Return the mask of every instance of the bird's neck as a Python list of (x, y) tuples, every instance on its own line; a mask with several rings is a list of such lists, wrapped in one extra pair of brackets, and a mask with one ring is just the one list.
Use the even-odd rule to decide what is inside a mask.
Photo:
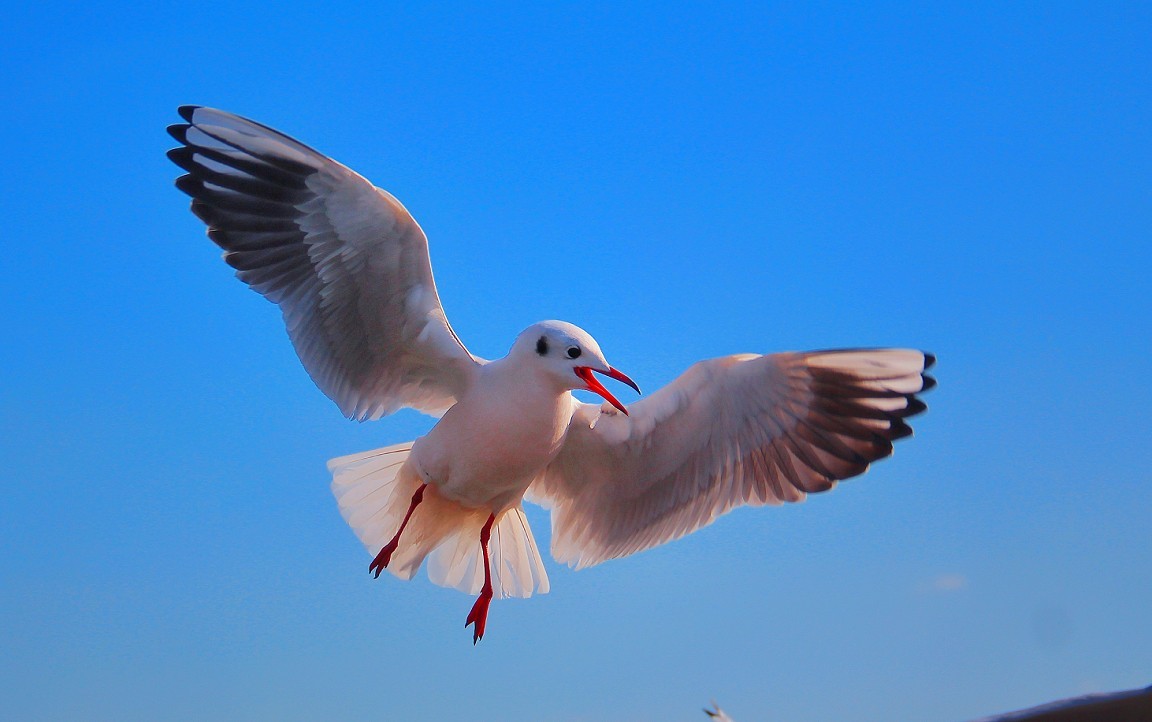
[(485, 365), (480, 372), (484, 375), (484, 383), (476, 386), (483, 386), (485, 393), (492, 393), (515, 403), (519, 406), (540, 408), (553, 407), (567, 401), (568, 391), (553, 376), (539, 366), (508, 356)]
[(469, 417), (481, 418), (489, 431), (499, 428), (500, 434), (488, 441), (493, 445), (507, 444), (518, 450), (521, 457), (530, 449), (539, 452), (539, 458), (527, 459), (533, 467), (532, 473), (551, 460), (559, 449), (571, 421), (572, 403), (570, 392), (557, 383), (554, 377), (530, 365), (511, 363), (500, 360), (488, 364), (481, 370), (482, 378), (459, 404), (459, 411)]

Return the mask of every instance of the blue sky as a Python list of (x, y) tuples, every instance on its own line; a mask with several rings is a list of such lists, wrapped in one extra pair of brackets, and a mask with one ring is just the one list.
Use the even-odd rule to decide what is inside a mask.
[[(0, 541), (0, 717), (8, 719), (159, 719), (698, 720), (711, 697), (739, 720), (961, 720), (1080, 693), (1152, 682), (1152, 451), (1149, 443), (1152, 229), (1152, 9), (1145, 3), (568, 4), (390, 6), (235, 2), (228, 8), (157, 2), (144, 7), (32, 3), (7, 7), (0, 56), (0, 127), (6, 140), (2, 192), (0, 459), (4, 466)], [(939, 383), (912, 439), (863, 477), (792, 507), (738, 511), (678, 543), (577, 573), (548, 561), (552, 594), (494, 603), (487, 636), (475, 649), (462, 625), (472, 598), (427, 582), (369, 578), (366, 554), (337, 514), (323, 463), (330, 457), (418, 437), (431, 421), (411, 412), (361, 426), (345, 420), (301, 370), (274, 308), (235, 281), (175, 187), (165, 129), (183, 102), (220, 106), (282, 129), (353, 167), (401, 199), (427, 231), (442, 299), (456, 329), (474, 353), (497, 358), (529, 322), (560, 317), (590, 330), (613, 363), (652, 391), (701, 358), (736, 352), (904, 344), (935, 351)], [(548, 541), (546, 513), (529, 510), (539, 540)]]

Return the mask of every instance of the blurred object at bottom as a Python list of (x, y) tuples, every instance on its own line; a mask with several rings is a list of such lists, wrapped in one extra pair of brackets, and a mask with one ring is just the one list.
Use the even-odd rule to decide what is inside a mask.
[(982, 718), (974, 722), (1152, 722), (1152, 685), (1146, 688), (1103, 694), (1091, 694), (1058, 701), (1019, 711)]
[(719, 722), (735, 722), (732, 718), (724, 712), (714, 700), (712, 700), (712, 710), (705, 708), (704, 711), (710, 718)]

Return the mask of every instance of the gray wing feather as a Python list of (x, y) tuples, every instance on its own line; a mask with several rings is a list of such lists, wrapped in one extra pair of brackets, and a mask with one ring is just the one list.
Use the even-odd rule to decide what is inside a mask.
[(209, 237), (224, 250), (224, 260), (236, 270), (238, 278), (281, 308), (288, 333), (301, 361), (319, 388), (349, 417), (361, 420), (378, 418), (405, 405), (436, 414), (451, 406), (469, 383), (480, 360), (469, 354), (452, 330), (444, 314), (432, 276), (426, 237), (414, 219), (396, 199), (349, 169), (288, 136), (244, 118), (209, 108), (186, 106), (179, 111), (187, 123), (171, 126), (168, 131), (184, 145), (168, 154), (186, 173), (176, 185), (193, 198), (191, 210), (207, 224)]

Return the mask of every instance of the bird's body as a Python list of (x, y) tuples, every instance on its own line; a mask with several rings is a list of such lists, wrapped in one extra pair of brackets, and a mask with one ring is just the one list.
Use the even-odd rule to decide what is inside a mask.
[[(665, 543), (698, 529), (736, 506), (795, 502), (866, 470), (870, 462), (891, 454), (893, 441), (912, 433), (904, 420), (926, 408), (915, 395), (931, 387), (931, 355), (907, 349), (874, 349), (730, 356), (697, 363), (670, 385), (628, 407), (594, 377), (594, 372), (639, 388), (609, 363), (593, 338), (575, 325), (553, 320), (531, 325), (518, 336), (506, 357), (490, 362), (469, 354), (446, 320), (432, 277), (425, 235), (398, 200), (345, 167), (275, 130), (222, 111), (188, 105), (179, 110), (187, 122), (168, 129), (183, 144), (168, 155), (189, 173), (177, 181), (239, 278), (280, 307), (297, 353), (315, 382), (351, 419), (376, 419), (404, 405), (442, 416), (429, 433), (414, 442), (334, 459), (329, 463), (340, 511), (373, 555), (371, 570), (409, 579), (426, 562), (433, 582), (480, 594), (468, 618), (477, 641), (484, 633), (489, 601), (495, 596), (527, 596), (548, 591), (547, 575), (521, 505), (526, 497), (553, 509), (552, 553), (559, 560), (581, 568)], [(578, 388), (604, 397), (604, 405), (579, 403), (571, 394)]]
[(534, 479), (559, 454), (572, 414), (571, 394), (514, 352), (506, 357), (484, 365), (479, 369), (476, 380), (430, 431), (414, 443), (410, 461), (426, 482), (436, 484), (443, 496), (466, 506), (488, 508), (498, 513), (518, 504)]

